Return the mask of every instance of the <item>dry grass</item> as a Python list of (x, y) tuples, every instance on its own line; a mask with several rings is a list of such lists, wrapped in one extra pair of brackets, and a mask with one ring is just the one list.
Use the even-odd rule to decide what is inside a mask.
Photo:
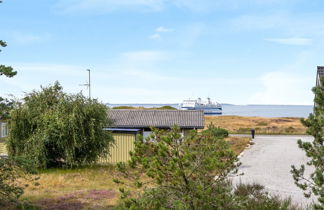
[(245, 150), (244, 149), (249, 145), (252, 144), (251, 139), (250, 137), (237, 137), (231, 136), (225, 139), (225, 140), (229, 142), (231, 149), (236, 153), (234, 154), (238, 155)]
[(231, 133), (236, 133), (245, 134), (250, 133), (250, 131), (253, 127), (256, 131), (256, 134), (290, 134), (288, 135), (297, 134), (306, 134), (306, 129), (301, 123), (299, 118), (276, 118), (254, 117), (230, 116), (205, 116), (205, 128), (212, 122), (215, 126), (227, 129)]
[(35, 205), (45, 209), (108, 209), (116, 205), (119, 197), (118, 189), (118, 185), (113, 182), (113, 178), (117, 175), (113, 166), (96, 166), (80, 169), (54, 169), (43, 171), (40, 175), (39, 186), (31, 186), (25, 189), (25, 192), (22, 199), (27, 199)]

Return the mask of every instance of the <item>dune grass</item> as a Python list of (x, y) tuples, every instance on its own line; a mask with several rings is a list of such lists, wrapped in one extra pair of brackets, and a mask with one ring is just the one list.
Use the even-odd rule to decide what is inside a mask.
[(174, 107), (170, 106), (167, 105), (165, 106), (158, 107), (146, 108), (142, 106), (138, 107), (130, 106), (120, 106), (114, 107), (111, 109), (128, 109), (143, 110), (178, 110)]
[(300, 118), (293, 118), (289, 117), (285, 118), (276, 118), (254, 117), (230, 116), (205, 116), (205, 128), (211, 123), (218, 127), (227, 129), (230, 133), (235, 134), (250, 134), (250, 130), (253, 128), (256, 132), (256, 134), (274, 134), (301, 135), (306, 134), (306, 129), (300, 121)]

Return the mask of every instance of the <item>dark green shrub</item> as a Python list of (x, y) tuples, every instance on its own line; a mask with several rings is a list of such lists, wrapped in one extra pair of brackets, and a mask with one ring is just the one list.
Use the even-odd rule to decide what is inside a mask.
[(178, 110), (174, 107), (170, 106), (161, 106), (163, 107), (159, 107), (156, 109), (163, 110)]
[(14, 157), (21, 156), (33, 161), (38, 168), (58, 167), (67, 166), (71, 167), (95, 162), (101, 156), (106, 156), (109, 152), (109, 147), (113, 141), (112, 135), (102, 129), (109, 124), (107, 117), (107, 107), (96, 100), (90, 100), (81, 94), (73, 95), (69, 95), (63, 92), (60, 85), (57, 82), (55, 85), (45, 88), (38, 92), (34, 91), (26, 95), (21, 104), (11, 112), (11, 118), (10, 122), (11, 128), (8, 140), (8, 149), (9, 155)]
[(208, 129), (203, 131), (202, 133), (205, 134), (210, 134), (216, 137), (223, 138), (225, 138), (229, 136), (229, 132), (225, 129), (218, 127), (216, 127), (212, 124), (211, 123), (208, 127)]

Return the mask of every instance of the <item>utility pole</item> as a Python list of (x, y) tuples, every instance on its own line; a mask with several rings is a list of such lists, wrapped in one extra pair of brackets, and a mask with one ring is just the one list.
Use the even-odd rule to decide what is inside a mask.
[(91, 70), (90, 69), (86, 69), (87, 72), (88, 70), (88, 83), (82, 84), (80, 85), (82, 86), (86, 86), (88, 88), (89, 94), (89, 100), (91, 100)]

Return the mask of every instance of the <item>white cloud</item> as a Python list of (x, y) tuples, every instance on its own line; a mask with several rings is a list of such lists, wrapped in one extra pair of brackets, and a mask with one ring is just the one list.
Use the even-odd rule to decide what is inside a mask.
[(295, 4), (297, 0), (244, 0), (246, 1), (238, 0), (58, 0), (57, 9), (62, 12), (69, 13), (84, 12), (95, 11), (97, 15), (99, 11), (100, 12), (110, 12), (118, 10), (155, 11), (160, 11), (165, 9), (169, 7), (177, 7), (182, 9), (186, 9), (195, 12), (209, 12), (216, 9), (234, 10), (242, 7), (278, 5)]
[(99, 12), (97, 11), (106, 12), (110, 12), (122, 9), (141, 9), (156, 10), (160, 10), (163, 8), (164, 4), (163, 5), (163, 0), (59, 0), (57, 5), (57, 9), (64, 12), (68, 13), (72, 13), (86, 11), (94, 11)]
[(157, 28), (154, 30), (158, 33), (169, 32), (173, 32), (174, 30), (170, 28), (166, 28), (166, 27), (161, 26)]
[(155, 29), (155, 31), (156, 33), (150, 36), (149, 38), (155, 40), (161, 40), (162, 36), (161, 37), (161, 33), (166, 33), (173, 32), (174, 30), (170, 28), (166, 28), (166, 27), (161, 26)]
[(183, 29), (179, 35), (180, 35), (179, 40), (180, 38), (180, 43), (183, 47), (188, 48), (194, 46), (197, 41), (203, 34), (206, 30), (208, 30), (205, 23), (200, 23), (196, 22), (189, 25), (184, 28)]
[(291, 45), (308, 45), (312, 44), (312, 39), (304, 38), (297, 38), (291, 37), (293, 38), (276, 38), (266, 39), (264, 40), (280, 44)]
[(288, 13), (280, 12), (264, 15), (245, 15), (237, 17), (233, 19), (228, 23), (232, 28), (234, 30), (239, 30), (254, 31), (265, 30), (287, 35), (288, 35), (294, 38), (315, 36), (319, 36), (321, 37), (324, 33), (324, 27), (323, 23), (324, 19), (324, 16), (315, 15), (301, 16), (296, 15), (292, 15)]
[(50, 39), (50, 35), (48, 34), (41, 35), (29, 34), (31, 33), (14, 32), (12, 35), (13, 40), (16, 42), (16, 43), (25, 45), (26, 44), (30, 44), (40, 42), (46, 41), (46, 40)]
[(124, 60), (124, 63), (132, 64), (137, 63), (148, 64), (146, 63), (156, 62), (167, 58), (167, 57), (166, 53), (159, 51), (135, 51), (133, 52), (127, 52), (122, 54), (122, 60)]
[(314, 82), (314, 78), (307, 77), (289, 72), (276, 72), (270, 72), (263, 75), (259, 80), (263, 86), (261, 90), (257, 92), (249, 98), (249, 104), (275, 104), (294, 105), (298, 104), (301, 105), (312, 104), (312, 94), (310, 90)]
[(152, 35), (148, 38), (155, 40), (160, 40), (161, 39), (161, 35), (157, 33)]

